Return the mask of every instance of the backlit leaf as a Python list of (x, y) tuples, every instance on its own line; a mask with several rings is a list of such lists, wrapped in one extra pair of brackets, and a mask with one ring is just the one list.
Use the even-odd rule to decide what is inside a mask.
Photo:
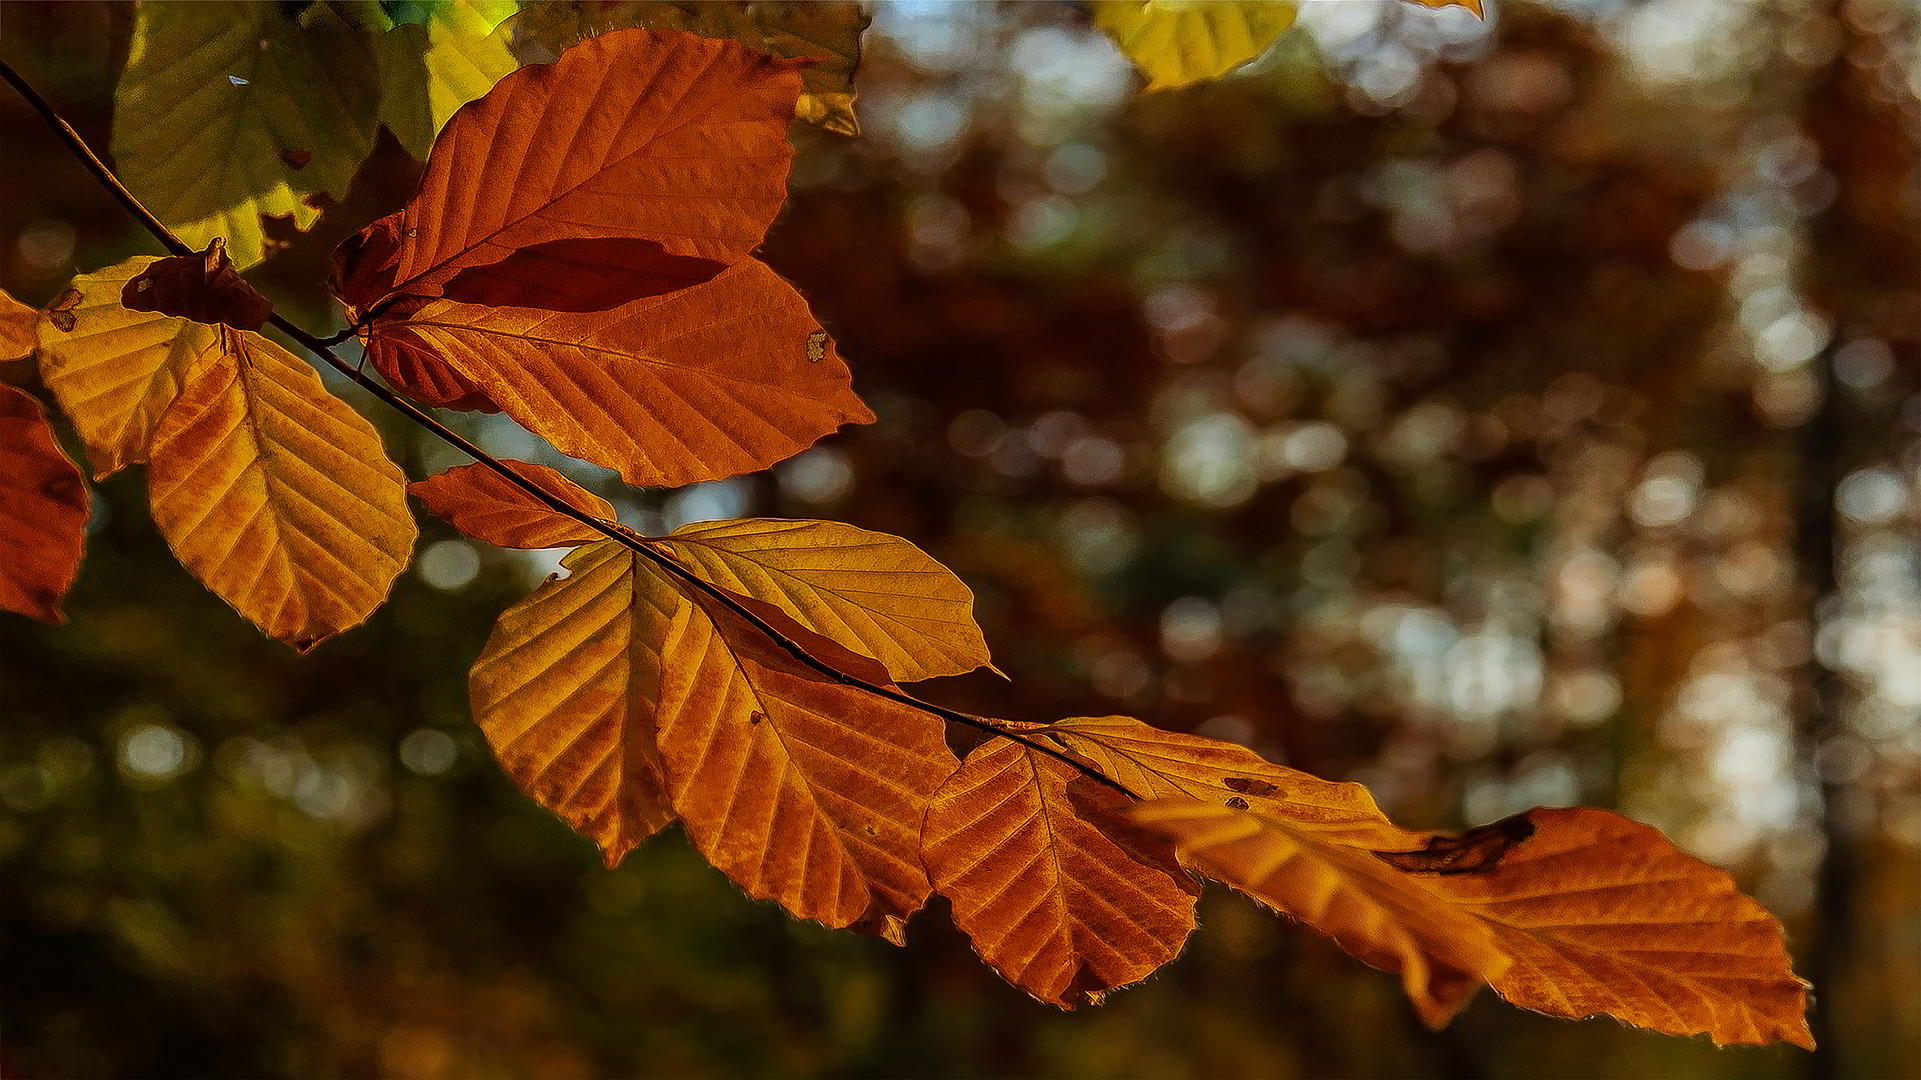
[(813, 59), (818, 62), (800, 71), (804, 89), (796, 104), (795, 116), (841, 134), (859, 135), (855, 104), (854, 75), (860, 59), (860, 37), (870, 21), (860, 4), (847, 0), (801, 3), (760, 0), (698, 0), (678, 2), (619, 0), (615, 2), (547, 2), (529, 6), (509, 24), (518, 49), (555, 55), (576, 42), (613, 30), (634, 27), (684, 30), (710, 38), (730, 38), (781, 57)]
[(977, 746), (934, 798), (927, 815), (921, 855), (935, 889), (951, 902), (955, 924), (970, 937), (978, 954), (1010, 982), (1042, 1000), (1068, 1008), (1098, 1002), (1107, 991), (1142, 980), (1179, 953), (1195, 924), (1195, 886), (1166, 852), (1141, 843), (1128, 819), (1127, 796), (1093, 781), (1067, 763), (1015, 741), (996, 739)]
[[(435, 513), (469, 536), (502, 547), (539, 549), (580, 545), (603, 539), (602, 534), (542, 504), (487, 467), (478, 464), (463, 466), (409, 485), (409, 491)], [(568, 504), (592, 516), (612, 520), (616, 510), (603, 499), (579, 487), (556, 470), (542, 465), (510, 460), (502, 463)]]
[(552, 579), (502, 614), (473, 668), (470, 683), (474, 716), (509, 775), (534, 799), (598, 845), (609, 866), (673, 819), (654, 739), (662, 675), (662, 649), (676, 613), (691, 607), (672, 585), (638, 555), (616, 541), (604, 540), (575, 549), (563, 562), (570, 576)]
[[(1727, 873), (1679, 851), (1656, 829), (1598, 809), (1538, 809), (1456, 839), (1438, 838), (1427, 852), (1393, 857), (1442, 897), (1486, 922), (1513, 964), (1491, 984), (1508, 1002), (1571, 1019), (1603, 1014), (1674, 1035), (1706, 1034), (1721, 1044), (1765, 1044), (1781, 1041), (1812, 1049), (1813, 1041), (1806, 1019), (1807, 985), (1792, 973), (1780, 923), (1758, 903), (1738, 892)], [(1455, 853), (1494, 838), (1518, 836), (1504, 856), (1464, 869), (1455, 863)], [(1438, 861), (1438, 871), (1418, 872)]]
[(90, 501), (84, 480), (74, 464), (59, 447), (40, 403), (23, 390), (0, 383), (0, 608), (51, 621), (65, 621), (59, 603), (76, 577), (83, 552)]
[(584, 41), (551, 64), (525, 67), (501, 79), (486, 96), (459, 111), (434, 143), (420, 191), (397, 218), (369, 227), (383, 242), (350, 244), (353, 264), (335, 278), (340, 297), (362, 312), (390, 293), (437, 298), (458, 274), (471, 287), (516, 252), (545, 243), (583, 238), (652, 240), (667, 252), (733, 263), (757, 247), (782, 203), (791, 148), (785, 136), (800, 78), (790, 67), (739, 45), (669, 31), (625, 30)]
[(0, 361), (13, 360), (29, 355), (36, 346), (35, 327), (39, 314), (35, 309), (15, 299), (10, 293), (0, 290)]
[(384, 598), (411, 551), (416, 529), (405, 502), (405, 479), (387, 458), (378, 435), (360, 415), (327, 391), (311, 368), (266, 338), (220, 326), (214, 348), (204, 351), (184, 377), (180, 395), (162, 415), (153, 435), (149, 482), (154, 521), (180, 560), (205, 585), (270, 634), (303, 650), (366, 619)]
[(897, 682), (964, 673), (991, 662), (987, 646), (973, 615), (973, 594), (960, 579), (907, 540), (828, 521), (750, 519), (689, 524), (672, 534), (670, 549), (712, 583), (775, 605), (811, 629), (881, 663)]
[(421, 18), (389, 29), (378, 41), (382, 87), (379, 116), (406, 151), (424, 162), (437, 134), (461, 106), (484, 95), (499, 80), (518, 66), (506, 34), (495, 29), (518, 10), (514, 0), (440, 0), (420, 6)]
[(259, 0), (224, 3), (150, 3), (139, 5), (130, 59), (116, 90), (112, 150), (123, 180), (179, 237), (197, 248), (225, 236), (235, 263), (243, 268), (260, 261), (266, 251), (262, 215), (291, 215), (295, 227), (307, 228), (320, 212), (304, 197), (321, 192), (340, 198), (372, 145), (380, 88), (372, 35), (324, 3), (308, 6), (297, 23), (280, 14), (285, 5)]
[(851, 374), (801, 296), (762, 263), (747, 259), (704, 285), (637, 301), (603, 312), (556, 312), (436, 301), (404, 317), (377, 320), (368, 335), (373, 348), (391, 341), (438, 358), (497, 402), (502, 410), (567, 454), (613, 468), (632, 484), (672, 486), (759, 470), (800, 451), (845, 423), (868, 423), (874, 416), (851, 390)]
[(126, 309), (120, 301), (128, 283), (158, 261), (152, 257), (138, 257), (94, 273), (80, 275), (44, 312), (38, 325), (39, 359), (42, 376), (85, 443), (96, 478), (102, 478), (127, 465), (146, 462), (159, 418), (180, 393), (187, 370), (217, 345), (217, 329), (188, 319)]
[(220, 239), (213, 240), (201, 254), (164, 257), (152, 263), (124, 287), (121, 298), (123, 306), (132, 311), (178, 316), (206, 324), (222, 324), (244, 330), (260, 330), (273, 312), (272, 304), (235, 271)]
[(1093, 0), (1094, 20), (1149, 79), (1148, 90), (1174, 88), (1221, 76), (1266, 52), (1294, 23), (1297, 5), (1289, 0)]
[[(776, 646), (744, 620), (710, 602), (679, 609), (667, 638), (659, 712), (659, 745), (674, 805), (701, 854), (752, 896), (776, 901), (794, 915), (903, 942), (906, 919), (923, 904), (930, 888), (920, 862), (919, 838), (929, 799), (957, 765), (944, 740), (943, 723), (932, 716), (829, 679)], [(833, 646), (793, 627), (788, 633), (813, 655), (831, 654)]]
[(1432, 8), (1444, 8), (1454, 6), (1464, 7), (1478, 16), (1485, 16), (1483, 0), (1411, 0), (1411, 2)]

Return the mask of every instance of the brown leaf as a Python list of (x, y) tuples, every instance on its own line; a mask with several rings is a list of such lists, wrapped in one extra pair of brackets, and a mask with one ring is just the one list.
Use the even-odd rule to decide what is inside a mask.
[(441, 293), (446, 299), (491, 306), (515, 306), (572, 312), (605, 310), (634, 299), (662, 295), (709, 281), (725, 269), (727, 264), (711, 259), (670, 253), (656, 240), (625, 238), (577, 238), (544, 242), (521, 249), (494, 265), (464, 269), (446, 282)]
[[(698, 850), (752, 896), (776, 901), (794, 915), (903, 942), (906, 919), (923, 904), (930, 888), (918, 854), (921, 827), (930, 798), (956, 767), (939, 719), (829, 679), (777, 646), (733, 613), (705, 598), (678, 611), (665, 645), (658, 738), (673, 803)], [(832, 653), (833, 645), (793, 627), (803, 649)]]
[(782, 203), (791, 149), (785, 133), (801, 83), (792, 66), (732, 42), (699, 38), (675, 31), (623, 30), (582, 42), (553, 63), (516, 70), (454, 116), (433, 146), (420, 192), (396, 220), (369, 227), (379, 234), (342, 250), (337, 295), (360, 312), (392, 293), (439, 298), (452, 278), (465, 274), (469, 287), (493, 274), (509, 289), (526, 278), (506, 260), (535, 245), (584, 237), (655, 240), (666, 253), (732, 263), (755, 249)]
[[(540, 549), (580, 545), (603, 539), (603, 534), (540, 503), (485, 465), (475, 464), (455, 468), (409, 485), (409, 491), (432, 511), (469, 536), (501, 547)], [(592, 516), (611, 520), (616, 516), (613, 505), (578, 486), (557, 470), (538, 464), (508, 460), (502, 463), (564, 502)]]
[(605, 540), (578, 548), (562, 561), (570, 576), (552, 578), (501, 616), (473, 668), (470, 680), (473, 714), (506, 771), (525, 792), (599, 846), (609, 867), (617, 865), (627, 852), (674, 819), (654, 739), (662, 674), (662, 648), (677, 612), (691, 605), (650, 564), (617, 541)]
[(359, 414), (328, 392), (312, 369), (266, 338), (220, 326), (215, 346), (198, 356), (153, 432), (149, 484), (154, 521), (182, 563), (214, 592), (267, 632), (303, 650), (366, 619), (384, 598), (411, 553), (416, 528), (405, 502), (405, 478), (387, 458), (377, 432)]
[(1098, 1003), (1107, 991), (1142, 980), (1179, 953), (1195, 924), (1195, 885), (1167, 853), (1140, 842), (1128, 818), (1128, 797), (1093, 781), (1067, 763), (1013, 740), (995, 739), (979, 745), (935, 795), (926, 818), (921, 854), (935, 889), (951, 901), (955, 924), (970, 937), (978, 954), (1010, 982), (1042, 1000), (1067, 1008)]
[(274, 306), (235, 270), (220, 238), (214, 238), (201, 254), (160, 258), (124, 285), (120, 302), (129, 310), (178, 316), (205, 324), (222, 324), (249, 331), (261, 329), (272, 313)]
[(59, 447), (40, 403), (25, 391), (0, 383), (0, 608), (55, 622), (65, 621), (59, 604), (76, 577), (83, 554), (90, 505), (86, 485), (78, 469)]
[[(1814, 1043), (1805, 1017), (1808, 985), (1793, 975), (1779, 922), (1754, 900), (1739, 893), (1728, 874), (1680, 851), (1657, 830), (1599, 809), (1537, 809), (1439, 845), (1445, 850), (1441, 872), (1415, 875), (1448, 903), (1483, 919), (1513, 964), (1490, 980), (1497, 993), (1516, 1005), (1571, 1019), (1603, 1014), (1672, 1035), (1706, 1034), (1721, 1044), (1765, 1044), (1781, 1041), (1811, 1049)], [(1470, 869), (1456, 855), (1473, 851)]]
[[(757, 260), (746, 260), (703, 285), (597, 312), (558, 312), (435, 301), (403, 317), (376, 320), (370, 332), (370, 348), (391, 341), (435, 356), (493, 399), (507, 414), (569, 454), (614, 468), (633, 484), (673, 486), (760, 470), (803, 449), (845, 423), (868, 423), (874, 416), (851, 390), (851, 373), (793, 288)], [(810, 342), (823, 358), (809, 360)]]
[(31, 354), (36, 345), (35, 326), (39, 313), (33, 308), (15, 299), (10, 293), (0, 290), (0, 362), (18, 359)]

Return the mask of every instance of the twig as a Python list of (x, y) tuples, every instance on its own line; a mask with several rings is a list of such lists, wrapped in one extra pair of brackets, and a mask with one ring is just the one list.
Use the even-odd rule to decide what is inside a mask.
[[(816, 658), (729, 593), (686, 568), (679, 561), (659, 551), (650, 540), (583, 511), (552, 494), (335, 353), (333, 347), (351, 338), (356, 326), (324, 339), (274, 312), (268, 322), (376, 398), (474, 460), (549, 509), (581, 523), (628, 548), (680, 583), (681, 588), (699, 591), (757, 629), (797, 661), (840, 684), (913, 709), (999, 737), (1012, 740), (1065, 763), (1098, 782), (1133, 799), (1140, 796), (1082, 760), (1041, 740), (1032, 739), (993, 720), (952, 710), (852, 675)], [(17, 91), (110, 193), (169, 251), (179, 256), (195, 253), (133, 195), (81, 137), (37, 91), (8, 64), (0, 60), (0, 76)]]

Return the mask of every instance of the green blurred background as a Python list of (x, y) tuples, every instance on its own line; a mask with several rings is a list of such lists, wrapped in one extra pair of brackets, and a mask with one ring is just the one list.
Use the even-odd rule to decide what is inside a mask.
[[(1316, 0), (1274, 54), (1224, 82), (1152, 95), (1073, 4), (882, 3), (859, 78), (864, 138), (799, 129), (792, 201), (767, 256), (808, 294), (880, 417), (762, 475), (664, 493), (623, 490), (497, 418), (460, 421), (498, 454), (569, 465), (646, 531), (729, 515), (830, 517), (912, 538), (967, 579), (1008, 684), (978, 675), (923, 686), (934, 700), (1020, 720), (1115, 712), (1241, 742), (1317, 775), (1366, 781), (1397, 820), (1417, 828), (1474, 825), (1541, 803), (1618, 807), (1731, 871), (1782, 919), (1817, 1000), (1822, 1052), (1736, 1048), (1521, 1013), (1485, 994), (1446, 1032), (1423, 1031), (1391, 978), (1220, 891), (1182, 959), (1100, 1009), (1065, 1015), (1001, 984), (934, 909), (917, 918), (906, 950), (801, 923), (743, 897), (670, 832), (614, 869), (504, 779), (466, 715), (464, 676), (494, 617), (555, 562), (471, 543), (426, 520), (418, 561), (374, 620), (303, 658), (261, 636), (179, 570), (149, 523), (139, 469), (99, 487), (87, 562), (62, 627), (0, 616), (0, 1074), (26, 1076), (1893, 1076), (1921, 1073), (1921, 11), (1908, 0), (1496, 0), (1490, 21), (1376, 0)], [(71, 275), (154, 249), (10, 94), (0, 98), (0, 279), (27, 302), (48, 301)], [(0, 49), (104, 151), (132, 12), (128, 5), (4, 3)], [(415, 167), (386, 139), (351, 196), (252, 276), (316, 330), (333, 320), (317, 287), (330, 244), (405, 199)], [(459, 463), (353, 392), (414, 476)]]

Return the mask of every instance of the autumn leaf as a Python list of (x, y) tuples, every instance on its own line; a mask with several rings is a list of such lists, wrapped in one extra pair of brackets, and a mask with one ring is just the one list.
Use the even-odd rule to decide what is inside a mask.
[(874, 416), (851, 390), (851, 374), (801, 296), (762, 263), (747, 259), (702, 286), (642, 299), (605, 312), (556, 312), (437, 301), (404, 316), (376, 320), (369, 332), (369, 347), (418, 352), (437, 359), (523, 424), (565, 453), (613, 468), (632, 484), (672, 486), (759, 470), (802, 450), (845, 423), (868, 423)]
[(0, 608), (55, 622), (65, 621), (59, 604), (76, 577), (83, 554), (90, 499), (78, 468), (59, 447), (40, 402), (21, 389), (0, 383)]
[(216, 238), (200, 254), (160, 258), (128, 282), (121, 295), (122, 306), (137, 312), (156, 312), (208, 324), (222, 324), (243, 330), (257, 330), (264, 326), (273, 310), (272, 304), (235, 271), (220, 239)]
[(921, 854), (935, 890), (951, 902), (954, 922), (969, 937), (980, 956), (1010, 982), (1042, 1000), (1067, 1008), (1098, 1003), (1107, 991), (1142, 980), (1178, 954), (1195, 925), (1195, 886), (1166, 852), (1140, 840), (1128, 817), (1129, 797), (1095, 781), (1068, 763), (1013, 740), (991, 739), (977, 747), (935, 795), (926, 818)]
[[(599, 847), (609, 867), (617, 865), (627, 852), (673, 820), (655, 739), (663, 667), (662, 651), (675, 616), (689, 605), (671, 583), (639, 555), (617, 541), (604, 540), (577, 548), (562, 561), (569, 576), (552, 578), (502, 614), (473, 668), (469, 683), (474, 717), (506, 771), (525, 792)], [(548, 511), (557, 523), (578, 524)]]
[(33, 308), (19, 301), (4, 290), (0, 290), (0, 361), (19, 359), (32, 353), (36, 344), (35, 326), (40, 314)]
[[(409, 491), (435, 513), (469, 536), (503, 547), (538, 549), (575, 546), (601, 540), (603, 534), (532, 499), (529, 495), (485, 465), (462, 466), (409, 485)], [(583, 489), (551, 467), (506, 459), (501, 463), (569, 505), (593, 517), (614, 520), (615, 509), (603, 499)]]
[(1093, 19), (1148, 78), (1148, 90), (1174, 88), (1221, 76), (1263, 54), (1295, 23), (1296, 5), (1290, 0), (1094, 0)]
[(306, 197), (319, 192), (340, 198), (373, 144), (380, 87), (372, 35), (327, 3), (309, 5), (296, 22), (281, 15), (283, 5), (261, 0), (226, 3), (146, 3), (137, 9), (132, 51), (116, 92), (112, 150), (123, 181), (173, 231), (195, 248), (223, 236), (241, 269), (261, 261), (266, 250), (262, 215), (291, 216), (295, 228), (308, 228), (320, 213)]
[(495, 30), (517, 10), (516, 0), (442, 0), (416, 6), (417, 18), (388, 29), (377, 41), (382, 88), (378, 115), (407, 152), (424, 162), (437, 134), (461, 106), (484, 95), (497, 81), (518, 67), (506, 32)]
[[(1496, 992), (1514, 1005), (1574, 1019), (1604, 1014), (1670, 1035), (1708, 1035), (1720, 1044), (1765, 1044), (1783, 1041), (1812, 1050), (1814, 1042), (1806, 1020), (1807, 984), (1793, 975), (1779, 922), (1756, 901), (1738, 892), (1728, 874), (1678, 850), (1657, 830), (1601, 809), (1537, 809), (1458, 838), (1435, 838), (1424, 852), (1386, 857), (1419, 878), (1441, 898), (1484, 921), (1513, 964), (1491, 981)], [(1489, 858), (1485, 847), (1518, 836), (1498, 858)]]
[(1485, 17), (1485, 12), (1482, 0), (1411, 0), (1411, 2), (1431, 8), (1443, 8), (1455, 6), (1466, 8), (1477, 16)]
[(909, 681), (968, 672), (991, 662), (983, 635), (973, 618), (973, 592), (953, 573), (906, 540), (829, 521), (751, 519), (690, 524), (675, 531), (665, 547), (711, 582), (776, 606), (815, 631), (856, 652), (879, 661), (895, 681)]
[(860, 39), (870, 20), (860, 4), (847, 0), (801, 3), (725, 0), (696, 0), (685, 2), (619, 0), (615, 2), (550, 2), (531, 5), (509, 22), (518, 49), (556, 55), (579, 41), (618, 29), (638, 27), (682, 30), (712, 38), (728, 38), (783, 58), (807, 58), (816, 62), (800, 71), (804, 89), (796, 103), (795, 116), (841, 134), (859, 135), (853, 76), (860, 60)]
[(311, 368), (265, 338), (221, 326), (213, 347), (201, 353), (182, 378), (181, 391), (154, 427), (148, 483), (155, 523), (184, 566), (213, 591), (268, 633), (303, 650), (366, 619), (381, 602), (410, 555), (416, 529), (405, 502), (405, 479), (387, 458), (377, 433), (360, 415), (327, 391)]
[[(525, 67), (501, 79), (484, 97), (459, 110), (434, 144), (420, 191), (397, 218), (371, 226), (382, 242), (358, 241), (341, 254), (353, 264), (335, 277), (339, 296), (360, 313), (392, 294), (436, 298), (459, 276), (465, 300), (487, 302), (489, 276), (502, 276), (505, 288), (521, 288), (527, 279), (513, 261), (543, 243), (582, 239), (651, 241), (668, 253), (732, 263), (756, 248), (781, 205), (791, 148), (784, 135), (800, 80), (791, 67), (738, 45), (670, 31), (625, 30), (584, 41), (551, 64)], [(620, 274), (623, 264), (611, 263), (576, 271)]]
[(218, 343), (216, 328), (184, 318), (126, 309), (120, 301), (128, 284), (161, 259), (138, 257), (93, 273), (80, 275), (44, 312), (37, 327), (41, 375), (86, 445), (96, 480), (147, 459), (159, 419), (181, 391), (186, 372)]

